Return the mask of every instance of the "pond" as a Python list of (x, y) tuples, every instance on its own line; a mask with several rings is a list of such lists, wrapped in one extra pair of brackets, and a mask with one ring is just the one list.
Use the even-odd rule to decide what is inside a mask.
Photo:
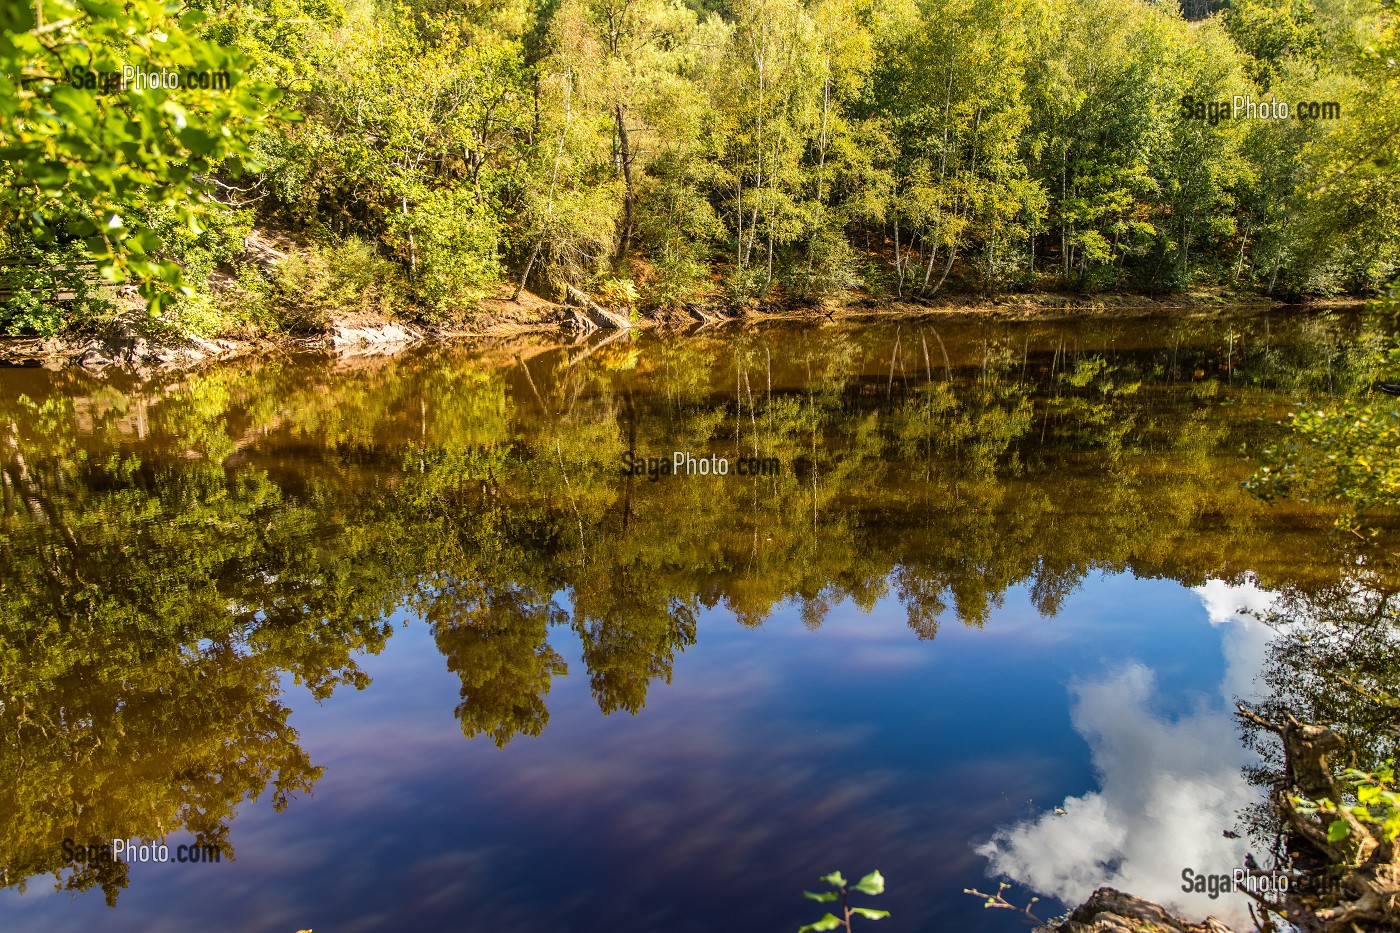
[[(1265, 798), (1233, 714), (1236, 698), (1256, 696), (1277, 630), (1259, 617), (1277, 600), (1344, 589), (1357, 561), (1322, 510), (1261, 502), (1241, 486), (1293, 406), (1355, 381), (1355, 319), (1296, 313), (1025, 322), (940, 318), (861, 326), (769, 326), (552, 345), (527, 339), (351, 358), (308, 354), (237, 362), (181, 375), (0, 370), (4, 513), (0, 537), (0, 866), (0, 926), (10, 930), (307, 930), (794, 931), (824, 909), (802, 897), (828, 871), (884, 873), (884, 931), (1026, 930), (1025, 921), (963, 892), (1012, 881), (1006, 896), (1047, 918), (1108, 883), (1200, 915), (1238, 916), (1238, 901), (1182, 892), (1182, 872), (1227, 873), (1263, 844), (1248, 815)], [(168, 863), (84, 861), (81, 849), (120, 839), (169, 847)], [(214, 846), (218, 862), (176, 863), (177, 846)]]

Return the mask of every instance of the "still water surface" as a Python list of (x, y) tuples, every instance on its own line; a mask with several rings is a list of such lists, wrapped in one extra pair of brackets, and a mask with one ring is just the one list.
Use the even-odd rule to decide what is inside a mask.
[[(1024, 324), (954, 321), (636, 337), (572, 347), (491, 344), (342, 360), (313, 355), (236, 363), (193, 374), (95, 377), (79, 371), (0, 370), (5, 516), (0, 535), (0, 755), (0, 929), (206, 930), (791, 931), (822, 912), (800, 896), (826, 871), (885, 874), (886, 931), (1024, 930), (1023, 922), (962, 892), (1006, 878), (1047, 917), (1105, 883), (1227, 918), (1239, 905), (1183, 895), (1180, 871), (1229, 872), (1253, 846), (1237, 815), (1260, 799), (1232, 714), (1234, 698), (1251, 696), (1273, 632), (1253, 616), (1281, 593), (1335, 585), (1348, 566), (1326, 514), (1262, 504), (1239, 486), (1292, 406), (1352, 379), (1354, 320), (1301, 316)], [(74, 865), (62, 845), (120, 838), (220, 845), (218, 865)], [(630, 475), (624, 465), (681, 452), (729, 462), (727, 476)], [(768, 465), (761, 476), (737, 475), (741, 458)]]

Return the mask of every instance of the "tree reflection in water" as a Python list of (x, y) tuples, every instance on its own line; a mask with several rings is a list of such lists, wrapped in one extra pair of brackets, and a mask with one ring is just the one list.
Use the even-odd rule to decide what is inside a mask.
[[(1270, 328), (1267, 322), (1041, 325), (924, 325), (856, 330), (777, 328), (715, 337), (649, 338), (594, 347), (439, 350), (343, 365), (317, 357), (241, 363), (190, 375), (98, 379), (73, 371), (0, 377), (4, 510), (0, 539), (0, 853), (7, 886), (50, 872), (72, 889), (101, 886), (112, 901), (126, 881), (119, 866), (87, 870), (63, 863), (60, 844), (188, 832), (233, 854), (227, 828), (241, 802), (269, 793), (280, 808), (318, 779), (280, 699), (287, 677), (322, 698), (345, 685), (367, 686), (355, 658), (384, 648), (399, 608), (424, 619), (461, 689), (461, 730), (503, 745), (546, 728), (551, 680), (567, 670), (549, 635), (558, 626), (575, 631), (599, 709), (637, 713), (696, 635), (697, 614), (719, 606), (750, 627), (791, 601), (811, 629), (842, 599), (867, 608), (892, 590), (906, 608), (912, 637), (931, 639), (950, 618), (981, 627), (1012, 586), (1027, 586), (1040, 613), (1051, 617), (1089, 573), (1127, 571), (1196, 585), (1253, 574), (1259, 586), (1307, 601), (1355, 588), (1326, 513), (1297, 506), (1264, 507), (1238, 486), (1285, 404), (1350, 378), (1347, 320)], [(666, 457), (673, 451), (778, 459), (777, 475), (647, 479), (622, 472), (623, 455)], [(1099, 694), (1125, 691), (1123, 710), (1145, 709), (1146, 674), (1131, 671), (1079, 691), (1082, 723), (1116, 755), (1111, 727), (1092, 715)]]

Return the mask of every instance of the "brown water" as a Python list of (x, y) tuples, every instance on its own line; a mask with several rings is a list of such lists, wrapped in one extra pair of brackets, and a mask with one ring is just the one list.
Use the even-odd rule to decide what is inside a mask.
[[(1269, 635), (1238, 608), (1339, 584), (1356, 561), (1321, 509), (1259, 503), (1239, 486), (1291, 407), (1360, 380), (1355, 319), (1300, 316), (1021, 324), (948, 320), (873, 327), (783, 327), (557, 346), (530, 344), (426, 348), (391, 357), (290, 356), (162, 376), (0, 370), (5, 515), (0, 533), (0, 857), (4, 929), (399, 929), (588, 930), (791, 929), (820, 915), (800, 895), (828, 870), (885, 872), (889, 930), (1019, 929), (1016, 920), (961, 893), (996, 869), (1051, 899), (1076, 900), (1107, 880), (1170, 897), (1184, 866), (1228, 871), (1250, 843), (1221, 836), (1259, 792), (1246, 784), (1229, 703), (1250, 688)], [(218, 865), (81, 863), (68, 848), (118, 839), (217, 846)]]

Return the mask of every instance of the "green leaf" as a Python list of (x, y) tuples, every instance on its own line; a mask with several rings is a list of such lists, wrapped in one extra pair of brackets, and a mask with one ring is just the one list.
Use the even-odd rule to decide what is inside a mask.
[(816, 893), (805, 891), (803, 893), (806, 898), (820, 902), (828, 902), (835, 901), (838, 896), (835, 892), (828, 892)]
[(833, 915), (829, 913), (813, 923), (800, 927), (798, 933), (808, 933), (808, 931), (827, 931), (836, 929), (841, 925), (842, 921)]
[(837, 887), (844, 887), (847, 882), (841, 872), (837, 871), (821, 877), (819, 880)]
[(1343, 820), (1336, 820), (1331, 823), (1328, 830), (1327, 839), (1329, 843), (1337, 843), (1347, 838), (1350, 833), (1349, 825)]
[(878, 920), (890, 916), (890, 911), (859, 907), (851, 908), (852, 913), (858, 914), (870, 920)]
[(181, 142), (195, 155), (204, 156), (211, 154), (218, 145), (220, 138), (217, 133), (203, 131), (193, 126), (187, 126), (178, 132), (178, 136)]
[(885, 880), (879, 871), (877, 870), (868, 874), (862, 878), (856, 884), (852, 886), (854, 890), (867, 894), (875, 895), (883, 893), (885, 888)]

